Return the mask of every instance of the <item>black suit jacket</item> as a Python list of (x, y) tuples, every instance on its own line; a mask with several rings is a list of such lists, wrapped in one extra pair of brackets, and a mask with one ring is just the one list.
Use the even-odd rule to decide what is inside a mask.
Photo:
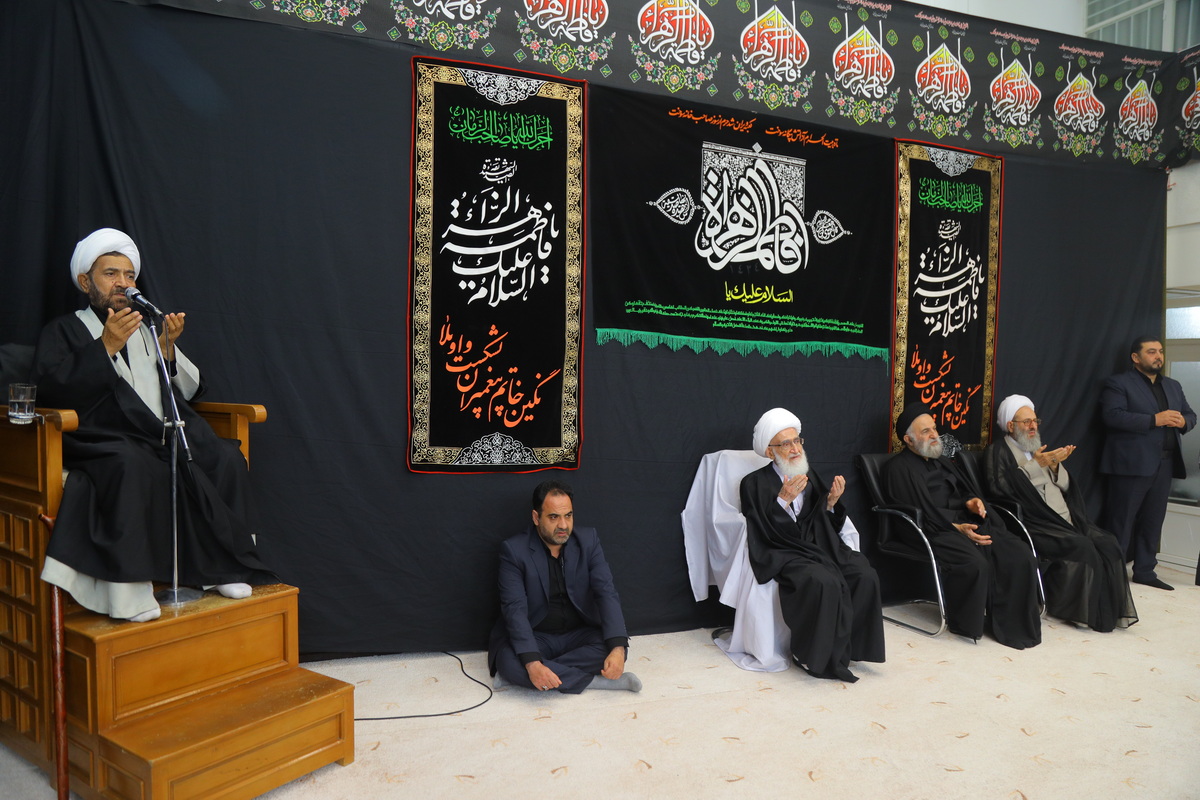
[[(545, 617), (549, 609), (549, 577), (546, 548), (531, 524), (526, 531), (503, 542), (501, 546), (498, 580), (501, 614), (492, 631), (489, 646), (489, 668), (494, 675), (496, 653), (510, 643), (518, 654), (540, 651), (533, 630)], [(576, 527), (563, 547), (564, 569), (567, 593), (575, 609), (588, 624), (599, 629), (604, 639), (625, 638), (627, 634), (619, 599), (595, 529)]]
[[(1159, 410), (1152, 389), (1138, 372), (1131, 370), (1111, 376), (1105, 381), (1101, 396), (1101, 414), (1107, 432), (1100, 462), (1100, 472), (1106, 474), (1143, 477), (1152, 475), (1157, 471), (1163, 447), (1163, 430), (1154, 426), (1154, 416)], [(1182, 455), (1181, 434), (1191, 430), (1196, 425), (1196, 415), (1187, 402), (1180, 382), (1159, 374), (1168, 402), (1168, 408), (1182, 413), (1186, 422), (1185, 429), (1172, 428), (1178, 446), (1174, 458), (1174, 478), (1186, 478), (1186, 469)]]

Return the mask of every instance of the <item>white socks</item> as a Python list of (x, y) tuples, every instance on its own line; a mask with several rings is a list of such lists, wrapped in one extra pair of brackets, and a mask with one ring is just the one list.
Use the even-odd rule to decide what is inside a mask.
[(610, 679), (606, 678), (601, 675), (596, 675), (588, 685), (588, 689), (617, 690), (625, 690), (633, 692), (640, 692), (643, 685), (639, 678), (634, 674), (630, 672), (625, 672), (620, 678), (614, 679)]
[[(242, 599), (252, 596), (252, 587), (245, 583), (229, 583), (206, 587), (217, 590), (222, 596), (233, 599)], [(132, 622), (145, 622), (157, 619), (161, 616), (161, 607), (156, 607), (127, 618)]]
[(128, 618), (130, 622), (147, 622), (159, 618), (161, 615), (161, 608), (156, 606), (156, 607), (150, 610), (140, 613)]

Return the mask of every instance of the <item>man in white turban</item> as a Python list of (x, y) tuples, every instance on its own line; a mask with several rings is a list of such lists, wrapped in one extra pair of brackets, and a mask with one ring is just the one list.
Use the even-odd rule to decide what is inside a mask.
[(987, 482), (992, 495), (1021, 504), (1023, 522), (1033, 538), (1041, 565), (1048, 614), (1103, 633), (1135, 623), (1137, 617), (1128, 583), (1122, 551), (1114, 535), (1090, 522), (1081, 491), (1068, 473), (1064, 463), (1076, 449), (1070, 444), (1050, 451), (1040, 438), (1040, 423), (1033, 401), (1022, 395), (1010, 395), (999, 404), (996, 421), (1004, 436), (992, 442), (986, 453)]
[[(117, 618), (144, 622), (160, 616), (152, 583), (173, 581), (170, 432), (165, 431), (163, 386), (153, 335), (125, 293), (140, 275), (141, 256), (130, 236), (109, 227), (96, 231), (78, 243), (71, 261), (71, 278), (88, 299), (88, 307), (50, 322), (42, 331), (35, 354), (34, 375), (43, 405), (75, 409), (79, 419), (78, 429), (64, 437), (64, 465), (70, 470), (41, 578), (68, 591), (83, 607)], [(246, 462), (235, 444), (219, 439), (187, 403), (203, 391), (199, 370), (174, 344), (184, 329), (184, 314), (165, 314), (158, 335), (194, 461), (178, 461), (179, 582), (185, 585), (214, 586), (227, 597), (248, 597), (251, 584), (274, 581), (256, 555), (250, 528)]]
[(763, 414), (753, 432), (754, 450), (773, 462), (744, 477), (740, 485), (741, 508), (747, 522), (749, 559), (758, 583), (777, 580), (783, 619), (790, 629), (793, 662), (815, 677), (854, 682), (858, 679), (849, 669), (849, 661), (885, 661), (879, 579), (866, 558), (838, 535), (853, 530), (840, 500), (846, 485), (843, 476), (836, 476), (828, 487), (809, 465), (798, 417), (778, 407)]

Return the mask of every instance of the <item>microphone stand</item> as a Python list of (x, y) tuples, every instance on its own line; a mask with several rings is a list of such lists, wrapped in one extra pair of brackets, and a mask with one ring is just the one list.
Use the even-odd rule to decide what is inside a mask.
[(171, 478), (170, 483), (171, 495), (173, 563), (172, 587), (158, 591), (154, 598), (162, 605), (176, 607), (203, 597), (203, 592), (192, 588), (179, 586), (178, 500), (178, 472), (179, 450), (181, 446), (188, 462), (193, 460), (184, 429), (186, 423), (182, 420), (171, 382), (171, 377), (159, 339), (155, 321), (157, 314), (147, 313), (148, 325), (151, 331), (162, 379), (163, 392), (169, 400), (169, 410), (164, 406), (164, 444), (169, 428), (171, 439)]

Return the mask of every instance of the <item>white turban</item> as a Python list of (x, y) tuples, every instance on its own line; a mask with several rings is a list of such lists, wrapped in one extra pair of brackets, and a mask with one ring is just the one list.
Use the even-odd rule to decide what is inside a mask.
[(78, 288), (78, 275), (87, 274), (98, 258), (107, 253), (117, 252), (129, 258), (133, 265), (135, 280), (140, 273), (140, 253), (135, 243), (127, 234), (112, 228), (103, 228), (93, 232), (77, 244), (71, 259), (71, 269), (72, 281)]
[(791, 412), (782, 408), (774, 408), (762, 415), (754, 427), (753, 438), (753, 448), (755, 452), (767, 458), (772, 458), (767, 451), (767, 447), (771, 440), (780, 432), (789, 428), (795, 428), (798, 435), (801, 429), (801, 421)]
[(1007, 425), (1014, 417), (1016, 412), (1023, 407), (1028, 407), (1032, 410), (1036, 411), (1033, 401), (1027, 397), (1020, 395), (1010, 395), (1001, 402), (998, 408), (996, 422), (1001, 429), (1007, 431)]

